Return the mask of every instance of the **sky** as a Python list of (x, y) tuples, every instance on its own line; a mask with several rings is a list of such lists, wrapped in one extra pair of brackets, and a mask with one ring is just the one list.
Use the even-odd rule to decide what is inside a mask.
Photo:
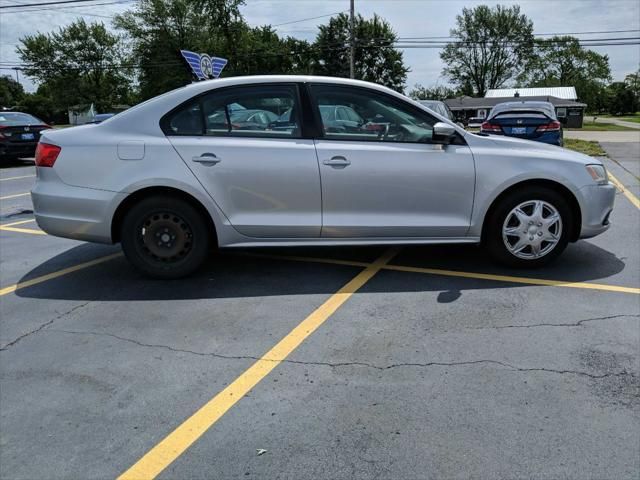
[[(447, 36), (462, 8), (483, 4), (520, 5), (522, 11), (533, 21), (535, 33), (591, 32), (619, 30), (640, 30), (640, 0), (530, 0), (508, 1), (450, 0), (355, 0), (356, 12), (368, 18), (376, 13), (388, 21), (399, 37)], [(88, 21), (110, 22), (110, 17), (131, 7), (132, 3), (122, 0), (128, 3), (113, 5), (54, 6), (46, 10), (16, 13), (0, 10), (0, 62), (14, 62), (18, 60), (15, 48), (21, 37), (38, 32), (47, 32), (69, 24), (80, 15)], [(297, 20), (349, 10), (349, 0), (247, 0), (241, 12), (251, 26), (287, 24), (276, 27), (279, 34), (310, 40), (315, 38), (319, 25), (327, 21), (329, 17), (292, 23)], [(410, 69), (407, 80), (408, 89), (419, 83), (425, 86), (446, 85), (448, 80), (441, 75), (443, 64), (436, 49), (405, 49), (404, 54), (405, 63)], [(622, 80), (626, 74), (636, 71), (640, 68), (640, 45), (591, 47), (599, 53), (609, 55), (613, 80)], [(603, 38), (615, 36), (640, 37), (639, 32), (631, 33), (583, 35), (579, 38)], [(27, 3), (39, 3), (47, 0), (0, 0), (0, 5)], [(30, 80), (20, 75), (20, 80), (29, 92), (36, 88)], [(2, 74), (16, 74), (10, 70), (0, 70)]]

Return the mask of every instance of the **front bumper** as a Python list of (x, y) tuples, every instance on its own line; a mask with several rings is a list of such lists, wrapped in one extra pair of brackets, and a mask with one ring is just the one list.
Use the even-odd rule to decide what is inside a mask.
[(580, 189), (583, 203), (582, 206), (582, 224), (579, 238), (589, 238), (600, 234), (607, 230), (610, 226), (609, 217), (613, 209), (616, 191), (615, 186), (610, 183), (603, 185), (592, 185), (586, 186)]
[(34, 188), (31, 193), (36, 221), (41, 229), (51, 235), (85, 241), (104, 243), (112, 243), (111, 230), (111, 220), (116, 207), (125, 198), (127, 194), (101, 190), (71, 186), (62, 182), (52, 168), (36, 168), (38, 179)]

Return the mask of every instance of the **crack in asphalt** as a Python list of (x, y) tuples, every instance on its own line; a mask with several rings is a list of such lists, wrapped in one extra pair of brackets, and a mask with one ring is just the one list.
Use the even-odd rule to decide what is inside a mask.
[(6, 344), (0, 348), (0, 352), (5, 351), (19, 342), (25, 338), (37, 333), (44, 329), (48, 326), (52, 324), (56, 321), (88, 305), (92, 301), (88, 301), (75, 306), (69, 310), (60, 314), (52, 319), (51, 319), (32, 330), (21, 335), (12, 341)]
[(494, 329), (524, 328), (549, 327), (579, 327), (588, 322), (602, 321), (620, 318), (640, 318), (640, 314), (617, 314), (619, 315), (614, 315), (599, 317), (585, 319), (572, 323), (543, 323), (523, 325), (507, 325), (503, 326), (481, 327), (472, 328), (473, 330)]
[(178, 353), (183, 353), (206, 357), (211, 357), (229, 360), (259, 360), (309, 366), (324, 366), (332, 368), (351, 367), (351, 366), (364, 367), (379, 370), (388, 370), (401, 367), (464, 366), (482, 364), (494, 364), (517, 372), (543, 372), (561, 374), (570, 374), (588, 377), (594, 379), (601, 379), (611, 377), (629, 376), (636, 377), (635, 373), (625, 370), (613, 373), (607, 373), (599, 375), (577, 370), (563, 370), (537, 367), (533, 368), (517, 366), (509, 363), (488, 359), (484, 359), (454, 362), (439, 362), (435, 361), (423, 363), (399, 363), (381, 366), (364, 362), (311, 362), (283, 359), (269, 359), (253, 356), (236, 356), (219, 354), (211, 352), (200, 352), (172, 347), (167, 345), (146, 343), (109, 333), (102, 332), (79, 331), (56, 329), (51, 329), (47, 331), (79, 335), (85, 335), (104, 336), (131, 343), (142, 347), (163, 349)]

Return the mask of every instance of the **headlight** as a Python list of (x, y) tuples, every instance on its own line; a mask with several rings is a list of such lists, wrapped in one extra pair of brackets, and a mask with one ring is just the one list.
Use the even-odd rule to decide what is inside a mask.
[(587, 171), (596, 183), (600, 185), (608, 184), (608, 178), (606, 170), (602, 165), (595, 164), (591, 164), (586, 166)]

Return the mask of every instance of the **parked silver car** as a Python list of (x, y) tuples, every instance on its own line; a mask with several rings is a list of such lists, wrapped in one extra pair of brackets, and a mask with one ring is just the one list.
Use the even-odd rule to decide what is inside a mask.
[[(220, 79), (192, 84), (147, 101), (97, 125), (44, 132), (37, 154), (37, 181), (32, 193), (36, 219), (41, 228), (52, 235), (103, 243), (120, 242), (128, 259), (145, 274), (164, 278), (184, 276), (195, 270), (214, 247), (394, 244), (484, 243), (495, 259), (513, 266), (540, 266), (561, 253), (569, 242), (596, 235), (608, 229), (615, 191), (600, 160), (557, 147), (512, 138), (472, 134), (397, 92), (375, 84), (345, 79), (304, 76), (257, 76)], [(228, 119), (230, 108), (260, 109), (280, 116), (287, 112), (287, 122), (271, 127), (232, 129), (232, 122), (211, 122), (219, 113)], [(327, 128), (320, 113), (324, 106), (346, 106), (364, 120), (350, 129)]]

